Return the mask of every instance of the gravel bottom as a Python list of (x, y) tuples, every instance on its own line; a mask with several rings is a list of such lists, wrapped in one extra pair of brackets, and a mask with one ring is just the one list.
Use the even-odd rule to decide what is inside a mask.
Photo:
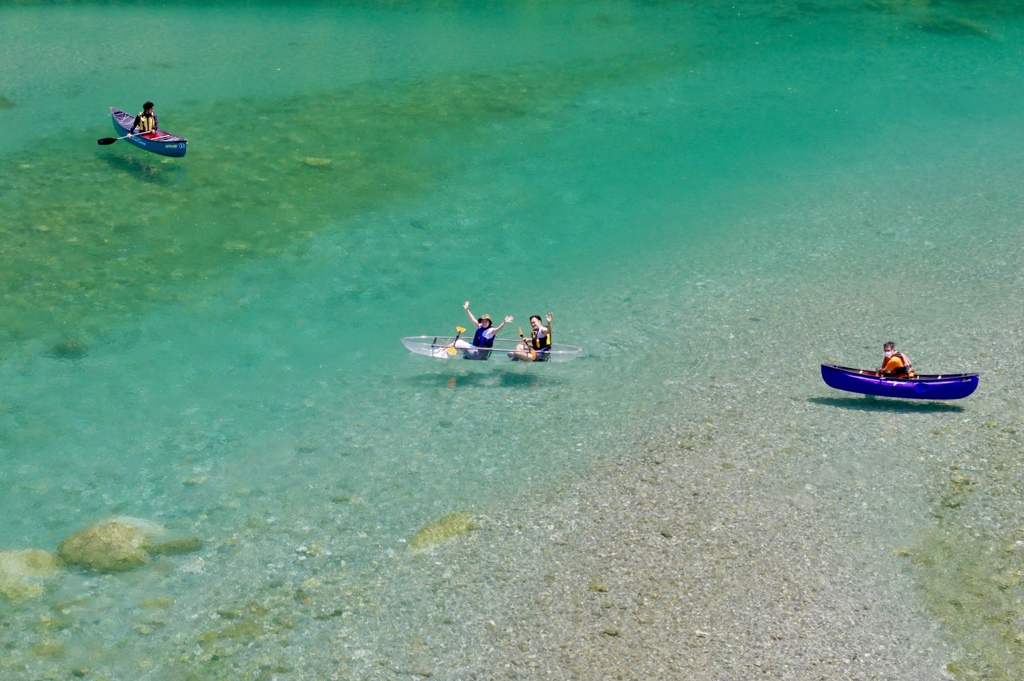
[[(924, 488), (916, 476), (920, 461), (886, 462), (884, 449), (869, 446), (875, 431), (850, 430), (852, 459), (841, 462), (783, 445), (817, 435), (779, 430), (778, 442), (754, 442), (749, 432), (786, 414), (761, 414), (755, 422), (733, 421), (724, 433), (707, 424), (688, 428), (665, 422), (656, 436), (591, 476), (482, 518), (482, 528), (467, 537), (401, 557), (381, 570), (376, 634), (392, 633), (369, 641), (355, 629), (336, 638), (351, 666), (334, 678), (390, 678), (425, 677), (448, 679), (539, 678), (636, 679), (953, 679), (945, 666), (958, 655), (923, 606), (902, 545), (928, 514)], [(869, 410), (839, 410), (828, 430), (842, 431), (841, 422), (879, 418)]]

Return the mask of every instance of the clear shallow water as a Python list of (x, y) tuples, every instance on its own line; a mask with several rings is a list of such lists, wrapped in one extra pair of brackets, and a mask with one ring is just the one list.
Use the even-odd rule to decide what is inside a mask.
[[(771, 5), (748, 16), (725, 5), (590, 3), (401, 9), (385, 6), (158, 10), (162, 21), (139, 31), (139, 8), (25, 7), (1, 11), (0, 56), (13, 67), (0, 82), (5, 147), (0, 179), (3, 239), (0, 424), (0, 548), (53, 548), (65, 535), (99, 518), (120, 514), (146, 518), (208, 541), (204, 551), (112, 578), (64, 572), (39, 599), (4, 607), (9, 669), (94, 667), (130, 677), (168, 656), (180, 665), (153, 669), (154, 678), (211, 664), (195, 633), (222, 629), (218, 608), (255, 625), (220, 640), (261, 640), (275, 660), (299, 656), (284, 639), (321, 624), (292, 612), (309, 578), (371, 602), (376, 564), (400, 554), (417, 529), (451, 511), (473, 511), (588, 470), (658, 415), (719, 419), (711, 383), (763, 400), (765, 381), (806, 397), (832, 396), (817, 381), (817, 361), (870, 364), (883, 337), (897, 337), (923, 371), (994, 367), (983, 392), (963, 407), (1007, 428), (1021, 418), (1012, 370), (1019, 368), (1020, 214), (1020, 18), (1003, 5)], [(399, 336), (451, 332), (468, 297), (478, 313), (528, 315), (553, 310), (558, 340), (584, 346), (586, 357), (565, 366), (441, 365), (404, 353)], [(191, 138), (187, 158), (169, 162), (125, 146), (95, 147), (111, 130), (103, 112), (147, 98), (156, 100), (164, 127)], [(135, 57), (162, 78), (114, 77), (109, 66)], [(949, 412), (934, 411), (915, 428), (950, 428)], [(30, 647), (51, 640), (66, 646), (57, 658)], [(328, 560), (298, 562), (298, 546), (312, 547)], [(38, 135), (40, 119), (52, 120), (61, 134)], [(173, 596), (155, 615), (139, 604)], [(925, 515), (919, 500), (907, 500), (909, 517)], [(894, 444), (896, 455), (921, 445)]]

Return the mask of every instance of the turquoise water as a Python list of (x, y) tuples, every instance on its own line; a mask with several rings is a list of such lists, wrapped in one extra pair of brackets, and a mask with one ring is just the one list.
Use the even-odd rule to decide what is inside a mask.
[[(55, 548), (65, 536), (96, 520), (121, 514), (160, 523), (174, 536), (202, 536), (204, 549), (113, 577), (64, 570), (34, 599), (0, 602), (4, 640), (0, 668), (39, 674), (89, 668), (114, 678), (181, 678), (190, 671), (217, 676), (202, 634), (221, 630), (223, 641), (262, 641), (261, 652), (232, 651), (235, 672), (319, 657), (292, 645), (321, 624), (298, 614), (301, 593), (336, 585), (351, 597), (373, 600), (375, 566), (401, 555), (417, 529), (453, 511), (480, 513), (522, 494), (585, 475), (666, 415), (730, 424), (716, 400), (722, 385), (751, 413), (771, 414), (779, 394), (819, 402), (801, 418), (816, 426), (845, 404), (819, 382), (817, 362), (872, 366), (883, 340), (895, 337), (924, 372), (984, 370), (980, 393), (951, 411), (897, 412), (914, 432), (941, 432), (997, 469), (1019, 451), (1021, 287), (1022, 14), (1008, 3), (894, 3), (832, 3), (457, 3), (248, 6), (22, 5), (0, 9), (0, 195), (3, 304), (0, 319), (0, 549)], [(453, 333), (467, 298), (476, 314), (515, 315), (510, 336), (534, 314), (554, 312), (556, 340), (584, 347), (584, 357), (569, 364), (441, 363), (405, 353), (400, 336)], [(111, 135), (108, 106), (135, 111), (146, 98), (155, 101), (163, 128), (190, 138), (188, 157), (171, 161), (94, 139)], [(1020, 643), (997, 625), (972, 649), (990, 670), (1022, 656)], [(998, 505), (974, 511), (1003, 542), (1020, 509)], [(950, 443), (909, 438), (889, 444), (893, 457), (945, 452)], [(908, 546), (928, 534), (927, 504), (907, 498)], [(209, 620), (217, 611), (248, 612), (261, 626), (229, 633)], [(938, 568), (922, 571), (925, 599), (957, 587)], [(964, 555), (957, 524), (947, 518), (937, 555)], [(935, 608), (952, 635), (972, 619)], [(850, 454), (839, 439), (819, 446), (838, 457)], [(374, 638), (370, 618), (346, 625)], [(999, 442), (976, 436), (982, 427), (1006, 433)]]

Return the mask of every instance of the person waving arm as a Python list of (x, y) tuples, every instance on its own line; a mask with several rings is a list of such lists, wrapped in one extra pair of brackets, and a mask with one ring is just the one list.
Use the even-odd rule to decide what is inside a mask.
[(514, 321), (514, 317), (510, 315), (506, 315), (503, 322), (494, 329), (496, 335), (501, 330), (505, 325)]
[(470, 319), (474, 326), (479, 326), (480, 323), (477, 318), (469, 309), (470, 303), (469, 301), (465, 301), (463, 306), (465, 311)]

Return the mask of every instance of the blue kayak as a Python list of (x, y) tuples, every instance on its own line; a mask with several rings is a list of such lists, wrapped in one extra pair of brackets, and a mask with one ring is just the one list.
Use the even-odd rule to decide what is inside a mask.
[(881, 377), (874, 371), (844, 367), (823, 363), (821, 367), (821, 375), (826, 384), (836, 389), (868, 395), (909, 399), (952, 400), (967, 397), (975, 391), (979, 382), (979, 374), (973, 373), (927, 375), (918, 375), (913, 378)]
[[(187, 146), (187, 139), (170, 134), (165, 131), (156, 130), (148, 133), (135, 132), (131, 137), (124, 138), (130, 143), (144, 150), (161, 155), (175, 157), (185, 157)], [(110, 109), (114, 128), (120, 138), (127, 135), (135, 120), (135, 116), (111, 107)]]

